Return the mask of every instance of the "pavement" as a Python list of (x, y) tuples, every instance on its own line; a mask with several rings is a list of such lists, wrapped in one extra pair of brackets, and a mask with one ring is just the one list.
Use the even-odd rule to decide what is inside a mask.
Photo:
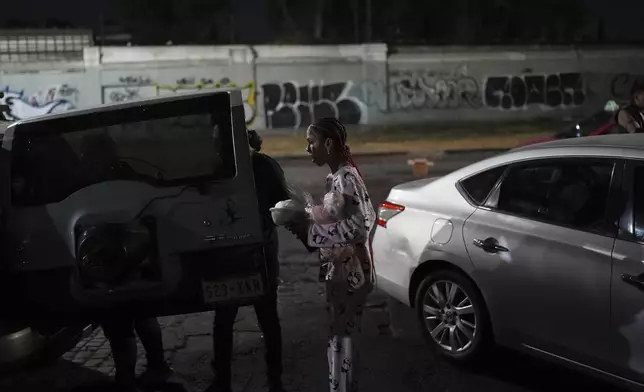
[[(557, 367), (548, 363), (505, 350), (496, 350), (485, 365), (475, 368), (458, 367), (433, 354), (427, 347), (418, 329), (414, 312), (377, 290), (371, 295), (365, 315), (361, 349), (362, 365), (361, 390), (375, 392), (417, 392), (421, 391), (474, 392), (579, 391), (593, 389), (609, 392), (619, 390), (582, 374)], [(289, 233), (280, 229), (281, 284), (279, 290), (279, 306), (284, 338), (284, 383), (287, 391), (328, 392), (325, 315), (323, 289), (317, 281), (317, 260)], [(108, 391), (114, 368), (108, 343), (100, 329), (56, 362), (44, 368), (0, 380), (0, 392), (83, 392)], [(161, 317), (166, 355), (177, 373), (165, 390), (200, 392), (209, 386), (212, 376), (210, 365), (212, 354), (212, 312)], [(252, 307), (241, 308), (236, 324), (233, 387), (236, 392), (265, 391), (263, 341)], [(359, 159), (359, 163), (374, 201), (378, 202), (385, 199), (392, 185), (414, 179), (405, 155)], [(317, 194), (321, 193), (325, 170), (302, 160), (281, 162), (290, 181)], [(436, 156), (436, 163), (429, 175), (438, 176), (490, 155), (484, 152)], [(139, 372), (145, 363), (143, 350), (139, 349)]]

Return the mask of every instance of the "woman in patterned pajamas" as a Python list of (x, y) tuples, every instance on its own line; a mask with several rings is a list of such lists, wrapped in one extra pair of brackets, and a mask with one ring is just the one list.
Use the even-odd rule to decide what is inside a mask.
[(331, 171), (326, 180), (326, 190), (341, 193), (345, 198), (343, 219), (330, 223), (300, 222), (287, 225), (289, 229), (304, 242), (309, 249), (319, 248), (321, 261), (320, 280), (326, 283), (327, 310), (329, 317), (328, 342), (329, 384), (331, 392), (357, 392), (358, 340), (361, 330), (361, 318), (368, 294), (373, 290), (375, 278), (370, 243), (370, 234), (376, 219), (376, 215), (365, 186), (362, 176), (353, 160), (346, 142), (347, 134), (345, 127), (336, 118), (321, 118), (313, 123), (307, 130), (307, 151), (316, 165), (320, 166), (327, 165)]

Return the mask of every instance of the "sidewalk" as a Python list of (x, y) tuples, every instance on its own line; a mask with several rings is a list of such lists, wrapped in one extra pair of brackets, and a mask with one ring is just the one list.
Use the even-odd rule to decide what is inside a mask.
[[(410, 127), (382, 127), (371, 130), (349, 130), (348, 144), (354, 154), (418, 153), (430, 153), (454, 149), (459, 150), (490, 149), (510, 149), (521, 143), (556, 133), (562, 127), (561, 123), (525, 123), (521, 124), (474, 124), (469, 127), (465, 125), (425, 126), (428, 128)], [(262, 151), (272, 156), (285, 158), (305, 155), (306, 143), (306, 134), (305, 130), (274, 133), (268, 131), (259, 131), (264, 140)]]

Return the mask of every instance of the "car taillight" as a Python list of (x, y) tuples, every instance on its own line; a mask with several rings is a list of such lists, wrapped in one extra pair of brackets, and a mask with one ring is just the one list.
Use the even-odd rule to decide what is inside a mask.
[(378, 225), (387, 228), (387, 222), (395, 216), (406, 209), (404, 206), (385, 201), (379, 205), (378, 218)]

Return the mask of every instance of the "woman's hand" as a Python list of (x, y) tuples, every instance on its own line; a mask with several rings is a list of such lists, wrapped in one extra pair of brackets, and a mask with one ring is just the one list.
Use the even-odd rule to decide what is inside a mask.
[(298, 239), (307, 238), (308, 236), (308, 232), (310, 225), (309, 221), (303, 220), (295, 220), (297, 221), (292, 221), (285, 224), (284, 227), (289, 231), (295, 235)]

